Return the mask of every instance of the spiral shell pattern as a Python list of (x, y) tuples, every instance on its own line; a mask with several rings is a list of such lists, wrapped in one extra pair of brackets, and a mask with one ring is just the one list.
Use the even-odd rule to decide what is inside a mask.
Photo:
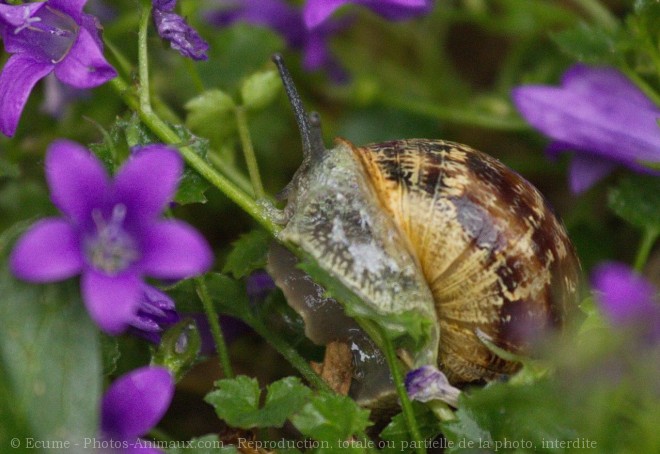
[(579, 263), (563, 226), (538, 190), (519, 175), (492, 157), (464, 145), (445, 141), (416, 139), (395, 141), (356, 147), (339, 139), (345, 145), (350, 146), (362, 164), (383, 207), (394, 221), (411, 253), (417, 260), (433, 296), (440, 326), (439, 365), (453, 383), (486, 381), (515, 372), (519, 364), (502, 358), (493, 353), (478, 336), (485, 337), (498, 347), (516, 354), (526, 354), (544, 331), (564, 325), (577, 297)]

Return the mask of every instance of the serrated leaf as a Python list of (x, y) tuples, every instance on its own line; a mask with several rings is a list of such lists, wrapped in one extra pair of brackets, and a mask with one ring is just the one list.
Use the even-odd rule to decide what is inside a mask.
[(234, 115), (235, 103), (229, 95), (218, 89), (208, 90), (196, 97), (190, 100), (185, 104), (185, 108), (188, 112), (185, 125), (198, 134), (209, 139), (217, 149), (225, 139), (233, 134), (236, 128), (236, 123)]
[(644, 176), (637, 175), (624, 178), (619, 182), (618, 186), (610, 190), (608, 197), (608, 206), (620, 217), (631, 224), (642, 229), (651, 229), (660, 230), (660, 178), (649, 176)]
[(450, 453), (455, 452), (466, 452), (466, 448), (477, 452), (485, 446), (493, 447), (493, 440), (490, 433), (479, 425), (470, 409), (466, 410), (461, 408), (455, 413), (456, 420), (443, 424), (443, 434), (447, 440), (448, 448), (446, 452)]
[(243, 105), (250, 110), (258, 110), (264, 108), (276, 98), (282, 85), (279, 75), (274, 69), (269, 71), (259, 72), (250, 75), (243, 83), (241, 87), (241, 97), (243, 101)]
[(259, 407), (261, 392), (256, 379), (244, 376), (240, 376), (233, 379), (225, 379), (217, 381), (215, 385), (216, 390), (206, 396), (205, 401), (214, 406), (217, 415), (231, 426), (247, 429), (258, 427), (281, 427), (287, 419), (290, 416), (301, 408), (311, 393), (310, 388), (305, 387), (297, 377), (287, 377), (269, 385), (263, 407)]
[(78, 286), (72, 281), (56, 285), (29, 285), (15, 280), (8, 270), (6, 257), (3, 252), (0, 262), (0, 293), (2, 300), (0, 307), (0, 383), (0, 401), (5, 408), (0, 413), (3, 417), (0, 427), (0, 446), (8, 448), (10, 438), (26, 435), (42, 440), (81, 440), (86, 437), (95, 437), (98, 431), (98, 404), (101, 392), (101, 361), (97, 330), (89, 318), (79, 296)]
[(243, 235), (236, 241), (232, 245), (233, 247), (227, 258), (223, 272), (232, 274), (236, 279), (246, 276), (255, 270), (262, 268), (266, 265), (266, 257), (269, 246), (272, 240), (271, 236), (263, 230), (255, 230)]
[[(338, 442), (348, 440), (351, 436), (361, 433), (371, 424), (369, 420), (369, 411), (361, 408), (350, 397), (333, 394), (324, 393), (314, 396), (302, 409), (291, 418), (293, 425), (304, 435), (319, 441), (328, 442), (331, 448), (327, 450), (320, 449), (316, 452), (336, 452)], [(357, 447), (352, 451), (349, 446), (345, 451), (350, 452), (363, 452), (361, 448)]]
[[(407, 422), (402, 412), (393, 417), (391, 421), (380, 433), (380, 438), (386, 442), (382, 447), (381, 452), (388, 453), (400, 452), (404, 446), (410, 446), (412, 439), (409, 434)], [(420, 434), (424, 440), (434, 439), (440, 432), (440, 424), (438, 420), (431, 410), (425, 405), (418, 402), (412, 402), (414, 414), (420, 430)]]

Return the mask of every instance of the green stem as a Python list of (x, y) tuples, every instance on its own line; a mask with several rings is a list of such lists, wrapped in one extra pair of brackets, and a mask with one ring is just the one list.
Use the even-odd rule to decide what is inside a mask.
[(210, 326), (221, 368), (225, 378), (233, 378), (234, 376), (226, 343), (220, 326), (218, 314), (209, 295), (207, 287), (202, 277), (195, 278), (197, 289), (197, 293), (201, 301)]
[(257, 200), (265, 198), (265, 194), (260, 175), (256, 157), (251, 139), (245, 109), (241, 106), (237, 106), (235, 110), (237, 125), (242, 147), (254, 193)]
[(138, 41), (138, 71), (140, 86), (138, 91), (140, 106), (140, 110), (144, 112), (151, 112), (149, 75), (148, 54), (148, 50), (147, 39), (149, 22), (151, 15), (151, 6), (147, 6), (143, 2), (139, 24)]
[(619, 23), (615, 16), (605, 7), (601, 4), (599, 0), (572, 0), (577, 5), (591, 17), (595, 23), (600, 25), (609, 30), (613, 30), (618, 29)]
[(409, 99), (396, 95), (382, 94), (380, 99), (385, 105), (448, 122), (460, 124), (464, 124), (505, 131), (516, 131), (528, 129), (528, 125), (523, 121), (517, 118), (507, 115), (499, 115), (443, 106), (438, 104), (429, 103), (422, 101)]
[(203, 81), (195, 65), (195, 62), (190, 59), (184, 58), (187, 71), (194, 86), (197, 92), (200, 93), (204, 92), (205, 89)]
[(647, 261), (653, 246), (660, 235), (660, 229), (654, 228), (646, 228), (643, 233), (639, 248), (638, 249), (634, 264), (634, 268), (636, 271), (641, 273)]
[[(421, 443), (423, 441), (413, 410), (412, 405), (405, 388), (403, 377), (393, 344), (379, 326), (383, 350), (390, 369), (397, 393), (401, 402), (402, 410), (408, 426), (408, 429), (413, 441)], [(427, 450), (422, 446), (417, 446), (416, 451), (419, 454), (425, 454)]]
[(643, 92), (657, 104), (660, 104), (660, 94), (652, 87), (632, 69), (626, 64), (621, 68), (628, 78), (632, 80)]
[(103, 38), (105, 47), (110, 51), (124, 75), (130, 74), (133, 70), (132, 64), (129, 61), (123, 54), (114, 44), (114, 43), (105, 36)]
[(251, 216), (263, 227), (274, 236), (281, 230), (280, 226), (274, 223), (263, 208), (254, 200), (223, 175), (216, 170), (191, 148), (181, 144), (181, 139), (169, 126), (150, 110), (146, 111), (142, 109), (134, 93), (120, 76), (109, 82), (115, 90), (128, 106), (137, 112), (142, 122), (157, 136), (165, 143), (177, 146), (181, 154), (188, 164), (203, 177), (235, 203), (244, 211)]
[(306, 360), (300, 355), (296, 349), (279, 336), (271, 329), (265, 325), (256, 317), (252, 316), (244, 321), (256, 332), (262, 337), (282, 355), (308, 382), (311, 385), (318, 390), (333, 393), (332, 389), (328, 385), (310, 366)]
[(253, 189), (251, 184), (244, 174), (219, 156), (218, 155), (216, 150), (209, 154), (208, 157), (212, 164), (224, 175), (229, 179), (244, 192), (253, 197)]

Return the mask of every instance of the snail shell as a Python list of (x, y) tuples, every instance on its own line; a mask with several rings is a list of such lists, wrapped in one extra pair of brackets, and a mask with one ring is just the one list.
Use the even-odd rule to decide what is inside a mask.
[(497, 356), (483, 341), (484, 337), (497, 347), (518, 355), (528, 354), (537, 339), (549, 329), (561, 328), (576, 302), (579, 264), (564, 228), (538, 190), (519, 175), (495, 159), (467, 146), (447, 141), (419, 139), (393, 141), (358, 147), (340, 138), (332, 150), (323, 150), (319, 126), (309, 121), (282, 61), (276, 59), (301, 129), (305, 159), (287, 191), (286, 224), (278, 239), (298, 246), (320, 266), (360, 298), (365, 305), (353, 311), (391, 316), (396, 329), (396, 318), (412, 310), (435, 321), (428, 342), (416, 351), (415, 365), (437, 363), (452, 384), (492, 380), (515, 372), (520, 364)]

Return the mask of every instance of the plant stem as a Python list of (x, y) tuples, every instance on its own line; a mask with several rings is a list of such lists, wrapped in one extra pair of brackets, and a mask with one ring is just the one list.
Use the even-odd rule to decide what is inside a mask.
[(609, 30), (614, 30), (618, 28), (619, 24), (615, 16), (605, 7), (601, 4), (599, 0), (572, 0), (577, 5), (591, 17), (595, 23), (600, 25)]
[(643, 233), (639, 248), (638, 249), (634, 264), (634, 269), (638, 272), (642, 272), (650, 254), (652, 248), (655, 242), (660, 235), (660, 229), (654, 228), (646, 228)]
[(148, 49), (147, 40), (149, 20), (151, 16), (151, 6), (147, 6), (143, 2), (139, 24), (138, 39), (138, 71), (140, 86), (138, 91), (140, 106), (140, 110), (144, 112), (151, 112), (149, 75), (148, 54)]
[(223, 175), (215, 169), (193, 150), (189, 147), (181, 144), (181, 139), (169, 126), (150, 110), (146, 111), (142, 109), (133, 92), (120, 76), (110, 81), (111, 85), (129, 107), (136, 111), (144, 124), (165, 143), (177, 146), (181, 154), (189, 165), (208, 181), (259, 223), (263, 227), (274, 236), (281, 230), (280, 226), (274, 223), (262, 207), (254, 200)]
[(221, 368), (225, 378), (233, 378), (234, 374), (231, 364), (227, 347), (219, 321), (219, 318), (209, 294), (205, 281), (201, 276), (195, 279), (197, 289), (197, 293), (201, 301), (210, 326), (219, 360)]
[(382, 94), (379, 99), (386, 105), (414, 113), (445, 121), (454, 123), (472, 125), (496, 130), (509, 131), (516, 131), (528, 129), (528, 125), (523, 121), (514, 117), (506, 115), (498, 115), (464, 109), (449, 107), (417, 100), (411, 100), (396, 95)]
[(237, 125), (242, 147), (254, 193), (257, 200), (265, 198), (265, 194), (260, 175), (256, 157), (251, 139), (245, 109), (241, 106), (236, 106), (235, 111)]
[(198, 71), (194, 61), (185, 57), (184, 62), (186, 69), (195, 88), (198, 93), (202, 93), (205, 89), (203, 81)]
[(253, 189), (250, 182), (243, 173), (217, 155), (217, 151), (214, 151), (209, 153), (208, 157), (211, 163), (224, 175), (229, 179), (244, 192), (248, 195), (254, 197)]
[(403, 413), (407, 423), (409, 432), (413, 441), (419, 443), (415, 451), (419, 454), (426, 454), (425, 448), (419, 444), (423, 441), (419, 429), (413, 410), (412, 405), (405, 388), (403, 377), (394, 347), (391, 341), (382, 330), (382, 328), (378, 327), (382, 341), (382, 347), (391, 372), (397, 393), (401, 403)]
[(114, 43), (104, 36), (104, 44), (109, 50), (112, 54), (122, 71), (125, 75), (130, 74), (133, 69), (132, 65), (129, 61), (119, 50), (114, 44)]

